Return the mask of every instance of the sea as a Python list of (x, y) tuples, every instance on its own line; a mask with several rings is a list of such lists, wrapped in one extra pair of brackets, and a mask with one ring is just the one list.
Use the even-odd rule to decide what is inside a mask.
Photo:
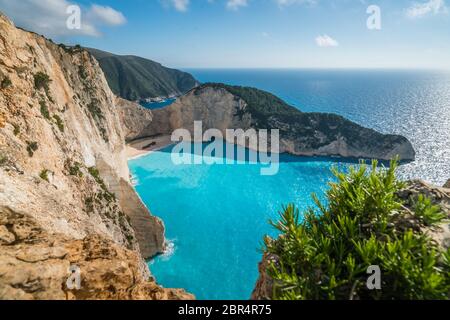
[[(313, 205), (311, 194), (315, 193), (324, 201), (329, 182), (333, 180), (331, 169), (337, 166), (341, 171), (356, 163), (345, 159), (296, 157), (288, 155), (281, 155), (278, 174), (271, 176), (260, 175), (263, 163), (246, 161), (235, 164), (195, 165), (175, 165), (171, 158), (172, 145), (157, 152), (130, 161), (129, 166), (136, 182), (135, 188), (152, 213), (162, 219), (166, 225), (167, 252), (149, 262), (151, 271), (162, 286), (170, 288), (183, 288), (192, 293), (199, 299), (218, 300), (249, 299), (258, 277), (258, 263), (261, 259), (264, 235), (276, 237), (278, 233), (269, 225), (269, 220), (276, 221), (283, 206), (293, 203), (303, 211)], [(219, 82), (233, 85), (250, 86), (273, 93), (303, 112), (322, 112), (339, 114), (361, 125), (386, 133), (403, 135), (411, 141), (417, 153), (416, 161), (401, 165), (397, 173), (400, 179), (421, 179), (437, 185), (443, 185), (450, 177), (450, 73), (443, 71), (369, 70), (256, 69), (186, 69), (201, 82)]]

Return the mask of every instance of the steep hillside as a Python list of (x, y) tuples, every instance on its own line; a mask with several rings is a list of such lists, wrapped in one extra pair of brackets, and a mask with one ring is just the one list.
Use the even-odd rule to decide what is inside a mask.
[(135, 100), (159, 97), (177, 96), (190, 90), (198, 84), (196, 80), (189, 74), (178, 70), (166, 68), (160, 64), (150, 60), (134, 56), (121, 56), (102, 51), (95, 49), (88, 49), (95, 57), (99, 62), (101, 67), (104, 72), (110, 87), (115, 94), (125, 99), (134, 101)]
[(362, 127), (340, 116), (332, 114), (304, 113), (288, 105), (284, 101), (269, 93), (254, 88), (236, 87), (219, 84), (205, 84), (194, 89), (179, 99), (173, 104), (163, 109), (152, 110), (152, 120), (145, 129), (141, 131), (137, 138), (162, 134), (171, 134), (175, 129), (182, 128), (193, 130), (194, 120), (203, 121), (204, 129), (216, 128), (225, 133), (225, 129), (280, 129), (280, 151), (297, 155), (312, 156), (337, 156), (359, 158), (370, 158), (388, 160), (398, 155), (404, 160), (413, 160), (416, 154), (410, 142), (405, 137), (394, 135), (384, 135), (373, 130)]
[[(87, 51), (75, 48), (69, 49), (56, 45), (40, 36), (17, 29), (6, 17), (0, 13), (0, 299), (33, 298), (57, 299), (64, 298), (173, 298), (187, 296), (177, 291), (168, 291), (148, 282), (149, 272), (143, 259), (162, 252), (164, 248), (164, 227), (161, 221), (150, 214), (130, 185), (123, 134), (113, 95), (97, 62)], [(82, 291), (73, 294), (65, 285), (71, 263), (80, 266), (82, 275)]]

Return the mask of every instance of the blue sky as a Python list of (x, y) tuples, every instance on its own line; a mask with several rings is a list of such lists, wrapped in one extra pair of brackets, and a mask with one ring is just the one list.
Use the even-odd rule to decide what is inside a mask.
[[(0, 9), (10, 16), (18, 25), (46, 35), (57, 41), (93, 47), (120, 54), (134, 54), (155, 60), (171, 67), (282, 68), (419, 68), (450, 69), (450, 5), (443, 0), (223, 0), (89, 0), (0, 0)], [(81, 22), (85, 24), (84, 31), (75, 32), (65, 28), (66, 13), (65, 8), (71, 4), (79, 4), (82, 10)], [(381, 10), (381, 30), (368, 30), (366, 23), (369, 16), (366, 11), (370, 5), (377, 5)]]

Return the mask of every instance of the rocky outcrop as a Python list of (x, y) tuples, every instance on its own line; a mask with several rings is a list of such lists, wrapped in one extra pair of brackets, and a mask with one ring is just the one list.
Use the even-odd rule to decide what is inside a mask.
[(276, 255), (264, 253), (262, 260), (259, 264), (258, 268), (259, 276), (256, 283), (250, 299), (253, 300), (268, 300), (272, 299), (274, 286), (274, 281), (269, 274), (269, 269), (270, 267), (278, 264), (279, 259)]
[(150, 136), (161, 134), (171, 134), (175, 129), (184, 128), (193, 132), (194, 121), (202, 121), (204, 130), (213, 128), (218, 129), (225, 135), (225, 129), (280, 129), (280, 152), (284, 152), (304, 156), (338, 156), (345, 157), (390, 160), (398, 155), (403, 160), (413, 160), (416, 154), (410, 142), (402, 136), (390, 135), (384, 135), (373, 130), (362, 127), (342, 117), (332, 114), (304, 113), (288, 105), (278, 98), (266, 92), (251, 88), (233, 87), (220, 84), (206, 84), (192, 90), (187, 94), (168, 107), (152, 111), (153, 117), (152, 121), (145, 130), (141, 131), (139, 137)]
[[(147, 269), (142, 267), (141, 259), (137, 251), (127, 249), (111, 240), (96, 234), (92, 234), (82, 239), (76, 239), (59, 234), (50, 234), (27, 214), (14, 211), (6, 207), (0, 207), (0, 299), (33, 299), (48, 300), (99, 299), (124, 300), (128, 299), (139, 300), (166, 300), (193, 299), (193, 297), (182, 290), (166, 289), (159, 287), (149, 275)], [(67, 286), (71, 267), (80, 271), (80, 288), (76, 290)]]
[[(431, 200), (433, 204), (439, 206), (443, 212), (450, 218), (450, 189), (443, 188), (434, 186), (422, 181), (417, 180), (408, 182), (405, 188), (396, 194), (403, 203), (401, 211), (403, 217), (396, 226), (398, 228), (418, 229), (424, 234), (433, 239), (436, 245), (445, 250), (450, 249), (450, 225), (447, 220), (442, 223), (438, 226), (430, 227), (418, 224), (412, 217), (411, 211), (412, 211), (419, 195), (423, 195)], [(259, 265), (259, 276), (251, 297), (252, 300), (270, 300), (273, 295), (273, 289), (274, 281), (269, 274), (269, 268), (279, 266), (279, 260), (277, 256), (272, 254), (264, 253), (262, 260)], [(275, 241), (268, 238), (267, 241)]]
[(450, 219), (450, 189), (443, 187), (438, 187), (421, 180), (415, 180), (407, 182), (407, 186), (400, 192), (398, 194), (399, 198), (403, 200), (408, 208), (412, 208), (412, 207), (420, 194), (425, 196), (431, 200), (434, 205), (438, 205), (444, 213), (448, 214)]
[[(7, 286), (24, 289), (16, 295), (11, 291), (3, 291), (1, 298), (19, 297), (23, 292), (40, 292), (39, 295), (22, 295), (27, 298), (36, 297), (59, 298), (61, 293), (50, 288), (62, 287), (60, 275), (67, 273), (67, 263), (59, 264), (64, 256), (71, 256), (62, 252), (72, 245), (77, 247), (78, 256), (88, 257), (86, 239), (94, 239), (104, 247), (114, 247), (103, 259), (98, 275), (104, 272), (107, 279), (110, 266), (112, 275), (116, 267), (132, 262), (144, 277), (147, 267), (143, 259), (153, 256), (164, 250), (164, 228), (162, 222), (150, 214), (130, 185), (123, 133), (115, 104), (115, 99), (96, 60), (86, 51), (79, 48), (68, 48), (56, 45), (40, 36), (18, 29), (4, 16), (0, 15), (0, 128), (0, 205), (2, 209), (0, 252), (13, 259), (0, 265), (0, 288)], [(39, 242), (34, 237), (17, 242), (17, 238), (24, 225), (32, 224), (31, 231), (39, 229)], [(41, 272), (47, 274), (48, 278), (45, 284), (31, 278)], [(22, 218), (4, 220), (5, 211), (19, 214)], [(49, 269), (48, 274), (39, 263), (44, 257)], [(55, 278), (51, 277), (52, 262), (55, 262)], [(87, 274), (96, 272), (92, 264)], [(102, 291), (109, 291), (106, 281)], [(42, 253), (43, 257), (34, 257), (34, 253)], [(12, 283), (10, 277), (17, 277)], [(99, 279), (98, 288), (102, 285)]]
[(143, 212), (147, 213), (147, 209), (137, 194), (129, 183), (122, 179), (119, 185), (119, 189), (113, 188), (111, 190), (117, 190), (117, 192), (120, 196), (119, 201), (121, 208), (126, 212), (134, 231), (137, 240), (139, 244), (140, 251), (143, 257), (149, 258), (154, 256), (158, 253), (162, 253), (162, 249), (165, 245), (164, 230), (165, 230), (163, 222), (159, 219), (148, 219), (148, 214), (143, 216)]
[(444, 185), (443, 187), (445, 188), (449, 188), (450, 190), (450, 178)]
[(145, 137), (145, 130), (153, 120), (153, 116), (152, 111), (143, 107), (139, 103), (133, 102), (117, 97), (116, 100), (116, 106), (118, 111), (126, 141), (129, 142), (140, 138)]

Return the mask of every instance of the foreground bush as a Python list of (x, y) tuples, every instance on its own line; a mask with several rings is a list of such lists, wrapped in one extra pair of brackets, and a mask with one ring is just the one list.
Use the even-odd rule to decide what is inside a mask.
[[(278, 299), (448, 299), (450, 291), (450, 250), (444, 250), (428, 237), (425, 230), (434, 227), (446, 217), (426, 197), (419, 197), (411, 211), (405, 207), (396, 194), (404, 185), (395, 178), (396, 162), (392, 162), (389, 169), (378, 169), (375, 161), (370, 171), (366, 165), (351, 169), (348, 174), (333, 170), (338, 182), (330, 184), (330, 189), (327, 193), (327, 204), (323, 204), (314, 196), (318, 210), (310, 209), (302, 215), (293, 205), (287, 206), (281, 214), (281, 221), (272, 224), (282, 233), (277, 240), (265, 239), (266, 253), (275, 255), (278, 261), (270, 265), (268, 272), (274, 281), (273, 290), (273, 298)], [(373, 265), (379, 266), (381, 270), (381, 290), (368, 290), (367, 281), (370, 276), (367, 272), (368, 267)]]

